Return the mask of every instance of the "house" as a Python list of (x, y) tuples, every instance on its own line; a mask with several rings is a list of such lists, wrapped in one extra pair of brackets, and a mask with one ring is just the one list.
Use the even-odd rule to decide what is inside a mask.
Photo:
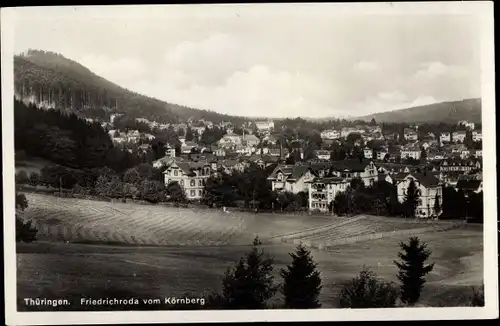
[(427, 154), (427, 158), (432, 161), (435, 160), (441, 160), (445, 159), (446, 155), (441, 151), (429, 151)]
[(434, 209), (435, 201), (438, 200), (440, 206), (442, 206), (442, 187), (439, 179), (434, 174), (424, 172), (422, 173), (408, 173), (402, 180), (398, 180), (396, 184), (397, 189), (398, 199), (400, 202), (404, 202), (410, 182), (413, 180), (419, 193), (419, 202), (415, 212), (416, 216), (426, 218), (437, 215)]
[(346, 127), (342, 128), (340, 133), (341, 135), (341, 137), (346, 138), (349, 134), (353, 133), (357, 133), (362, 134), (366, 131), (364, 130), (359, 128), (351, 127)]
[(262, 141), (267, 143), (269, 145), (276, 145), (278, 140), (272, 135), (267, 135), (263, 137)]
[(341, 133), (337, 130), (331, 129), (326, 129), (328, 130), (323, 130), (320, 135), (322, 139), (328, 139), (330, 140), (337, 139), (341, 137)]
[(331, 156), (331, 155), (330, 151), (326, 150), (317, 150), (315, 153), (317, 158), (321, 160), (329, 160)]
[(394, 182), (393, 178), (388, 174), (382, 173), (378, 173), (378, 176), (377, 181), (380, 182), (386, 182), (392, 184), (394, 183)]
[(242, 143), (242, 138), (241, 136), (236, 134), (231, 131), (223, 136), (218, 142), (219, 147), (222, 148), (229, 148), (240, 145), (241, 147)]
[(198, 146), (195, 142), (191, 141), (185, 141), (181, 146), (181, 153), (187, 154), (191, 152), (193, 148), (197, 148)]
[(348, 181), (340, 177), (329, 177), (325, 178), (315, 178), (308, 182), (308, 192), (309, 196), (308, 200), (309, 206), (309, 210), (318, 210), (324, 212), (328, 212), (332, 207), (331, 203), (334, 201), (335, 197), (338, 193), (346, 190), (349, 185)]
[(467, 173), (477, 169), (481, 169), (481, 164), (479, 160), (467, 159), (469, 160), (450, 158), (448, 158), (441, 161), (439, 167), (439, 172), (456, 172)]
[(384, 139), (387, 140), (399, 140), (399, 134), (395, 132), (390, 132), (392, 133), (385, 133), (384, 135)]
[(456, 187), (455, 185), (456, 190), (461, 190), (465, 192), (471, 192), (478, 193), (482, 191), (483, 189), (483, 185), (482, 180), (474, 179), (459, 179), (457, 182)]
[(297, 165), (278, 165), (267, 179), (271, 181), (273, 191), (284, 191), (291, 192), (295, 194), (304, 191), (308, 190), (308, 181), (312, 180), (315, 176), (312, 170), (309, 166)]
[(450, 132), (441, 132), (439, 137), (440, 143), (447, 143), (451, 142), (451, 136)]
[(466, 137), (466, 132), (464, 131), (457, 131), (452, 133), (452, 141), (455, 143), (463, 143)]
[(377, 169), (378, 173), (389, 174), (389, 175), (401, 173), (409, 173), (410, 171), (410, 166), (405, 164), (391, 163), (378, 163), (377, 165)]
[(150, 141), (155, 139), (155, 136), (151, 134), (147, 133), (146, 133), (142, 135), (143, 138), (148, 140)]
[(380, 161), (385, 159), (386, 155), (388, 155), (388, 150), (385, 148), (380, 148), (382, 149), (375, 150), (376, 159)]
[(242, 139), (242, 143), (248, 146), (252, 146), (250, 147), (256, 146), (260, 143), (260, 139), (256, 136), (252, 134), (245, 134)]
[(185, 191), (188, 200), (197, 200), (201, 199), (206, 181), (213, 172), (213, 168), (211, 164), (207, 162), (177, 161), (173, 161), (166, 169), (163, 173), (165, 185), (167, 185), (172, 182), (177, 182)]
[(348, 159), (340, 161), (332, 161), (332, 167), (330, 173), (331, 175), (347, 179), (348, 182), (355, 178), (360, 178), (364, 182), (366, 186), (372, 185), (376, 181), (377, 175), (377, 171), (375, 166), (372, 160), (366, 159)]
[(415, 131), (409, 128), (405, 128), (404, 131), (404, 139), (410, 141), (417, 141), (418, 139), (418, 133)]
[(401, 149), (401, 159), (409, 159), (420, 160), (422, 150), (417, 146), (413, 145), (409, 145), (411, 146), (406, 146)]
[(225, 157), (226, 155), (226, 150), (222, 148), (217, 148), (214, 152), (214, 154), (218, 157)]
[(481, 158), (482, 156), (482, 150), (480, 149), (475, 149), (477, 150), (473, 150), (471, 153), (471, 157), (472, 156), (476, 158)]
[(464, 127), (470, 130), (474, 130), (475, 126), (476, 125), (472, 122), (468, 122), (470, 121), (463, 120), (458, 122), (458, 126)]
[[(250, 161), (255, 163), (258, 166), (263, 169), (264, 169), (272, 165), (279, 163), (280, 159), (279, 157), (267, 155), (260, 155), (262, 156), (256, 155), (252, 155), (250, 159)], [(257, 158), (254, 157), (256, 156)]]
[(200, 136), (202, 135), (206, 128), (205, 126), (199, 127), (191, 127), (191, 129), (192, 131)]
[(363, 150), (364, 158), (368, 159), (372, 159), (373, 157), (373, 151), (374, 153), (373, 149), (366, 147)]
[(475, 143), (476, 142), (482, 141), (482, 134), (481, 130), (476, 130), (472, 132), (472, 139)]
[(270, 130), (274, 129), (274, 122), (270, 120), (266, 120), (268, 121), (255, 121), (255, 125), (258, 131), (272, 131)]

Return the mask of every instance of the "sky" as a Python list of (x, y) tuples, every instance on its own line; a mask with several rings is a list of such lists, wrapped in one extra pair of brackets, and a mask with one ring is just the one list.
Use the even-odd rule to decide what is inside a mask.
[(364, 13), (338, 10), (333, 6), (275, 6), (266, 4), (249, 6), (238, 5), (141, 7), (68, 7), (18, 8), (15, 13), (14, 52), (19, 53), (31, 48), (57, 52), (82, 64), (97, 74), (128, 89), (172, 103), (236, 115), (268, 117), (351, 117), (438, 102), (480, 97), (480, 33), (477, 16), (454, 13), (413, 14), (387, 11)]

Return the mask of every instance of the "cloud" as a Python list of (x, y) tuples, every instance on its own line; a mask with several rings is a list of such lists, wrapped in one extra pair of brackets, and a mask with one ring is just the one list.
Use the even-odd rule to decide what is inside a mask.
[(445, 74), (449, 71), (449, 67), (440, 62), (432, 62), (428, 63), (425, 63), (421, 64), (422, 68), (415, 73), (417, 74), (415, 74), (418, 79), (420, 77), (425, 78), (435, 78), (441, 76)]
[(380, 68), (378, 64), (374, 62), (368, 61), (359, 61), (354, 67), (354, 68), (356, 71), (365, 72), (371, 72), (379, 70)]

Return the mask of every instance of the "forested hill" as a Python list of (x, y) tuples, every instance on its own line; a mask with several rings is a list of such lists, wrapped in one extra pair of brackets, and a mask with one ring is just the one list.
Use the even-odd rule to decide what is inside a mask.
[(14, 56), (14, 77), (15, 93), (18, 98), (30, 99), (40, 105), (78, 114), (84, 117), (105, 117), (112, 113), (125, 113), (132, 117), (142, 117), (161, 122), (175, 123), (188, 120), (189, 118), (209, 120), (216, 123), (223, 121), (229, 121), (237, 123), (245, 121), (243, 117), (228, 116), (211, 111), (195, 109), (162, 101), (139, 94), (119, 86), (97, 75), (82, 65), (59, 54), (53, 52), (37, 50), (29, 50), (29, 52)]
[(454, 124), (463, 120), (471, 121), (477, 123), (481, 123), (481, 99), (479, 98), (450, 102), (443, 102), (422, 106), (386, 112), (361, 117), (357, 119), (368, 121), (374, 118), (377, 122), (400, 123), (450, 123)]

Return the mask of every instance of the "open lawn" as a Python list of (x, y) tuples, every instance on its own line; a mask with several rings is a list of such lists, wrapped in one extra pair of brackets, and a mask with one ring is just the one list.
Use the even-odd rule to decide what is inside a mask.
[[(265, 240), (263, 248), (275, 258), (276, 281), (280, 281), (279, 270), (291, 261), (288, 253), (294, 250), (294, 241), (302, 240), (310, 246), (321, 273), (324, 286), (320, 298), (324, 308), (339, 306), (337, 296), (342, 283), (354, 277), (364, 265), (371, 267), (384, 280), (397, 282), (396, 269), (392, 260), (397, 259), (398, 243), (408, 238), (407, 229), (428, 230), (417, 234), (434, 250), (430, 260), (436, 263), (434, 270), (429, 276), (421, 301), (425, 305), (466, 305), (472, 292), (471, 286), (480, 286), (483, 278), (483, 238), (482, 225), (463, 225), (452, 228), (446, 227), (450, 223), (412, 223), (398, 220), (366, 217), (346, 219), (322, 216), (291, 216), (266, 214), (231, 213), (227, 214), (214, 210), (170, 208), (159, 206), (144, 206), (58, 198), (44, 195), (28, 194), (29, 207), (24, 216), (34, 219), (42, 230), (42, 241), (31, 244), (17, 244), (18, 310), (38, 309), (24, 306), (23, 297), (70, 298), (76, 303), (64, 309), (89, 310), (104, 309), (94, 306), (81, 307), (78, 303), (82, 297), (100, 298), (118, 296), (143, 298), (191, 295), (200, 297), (212, 290), (220, 290), (221, 280), (226, 269), (232, 266), (248, 249), (254, 234)], [(331, 233), (349, 240), (371, 232), (368, 225), (373, 225), (376, 232), (391, 235), (380, 239), (337, 242), (324, 238)], [(318, 243), (328, 244), (318, 250)], [(279, 295), (275, 298), (278, 305), (281, 299)], [(434, 231), (428, 227), (439, 225)]]

